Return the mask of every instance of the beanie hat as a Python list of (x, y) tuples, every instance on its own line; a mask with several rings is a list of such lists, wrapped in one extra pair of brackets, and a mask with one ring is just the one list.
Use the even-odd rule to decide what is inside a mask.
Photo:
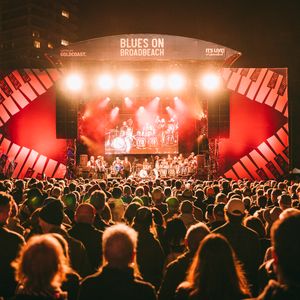
[(53, 200), (44, 205), (41, 209), (39, 213), (39, 217), (44, 221), (49, 224), (56, 225), (60, 225), (62, 224), (64, 215), (62, 202), (59, 200)]

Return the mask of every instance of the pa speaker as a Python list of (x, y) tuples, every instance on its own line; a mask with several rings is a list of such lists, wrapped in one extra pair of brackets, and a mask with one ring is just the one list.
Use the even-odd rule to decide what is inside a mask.
[(207, 119), (208, 117), (208, 138), (229, 138), (230, 132), (230, 100), (229, 102), (230, 96), (227, 90), (222, 92), (215, 95), (209, 97), (207, 106), (208, 108)]
[(78, 107), (76, 99), (74, 99), (61, 91), (60, 89), (56, 88), (56, 138), (61, 139), (73, 139), (77, 138), (78, 120), (78, 111), (77, 107)]

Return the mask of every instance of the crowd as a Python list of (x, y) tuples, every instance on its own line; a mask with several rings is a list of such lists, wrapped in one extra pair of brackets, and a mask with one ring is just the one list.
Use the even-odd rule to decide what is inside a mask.
[(117, 179), (52, 179), (38, 180), (32, 179), (8, 179), (0, 182), (0, 299), (30, 300), (51, 299), (87, 300), (92, 299), (148, 299), (168, 300), (175, 299), (228, 300), (251, 299), (265, 300), (300, 299), (300, 201), (300, 184), (289, 181), (270, 181), (229, 180), (224, 178), (208, 181), (193, 179), (159, 179), (151, 180), (139, 178)]

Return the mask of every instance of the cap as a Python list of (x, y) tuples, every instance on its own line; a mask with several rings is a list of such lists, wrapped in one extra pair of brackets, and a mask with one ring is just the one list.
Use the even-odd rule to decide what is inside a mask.
[(226, 204), (225, 209), (230, 215), (237, 216), (242, 216), (244, 214), (245, 210), (245, 206), (241, 199), (232, 199)]

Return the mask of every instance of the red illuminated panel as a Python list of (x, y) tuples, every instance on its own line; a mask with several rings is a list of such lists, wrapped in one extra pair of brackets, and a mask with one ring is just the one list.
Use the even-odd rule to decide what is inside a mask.
[(3, 153), (7, 154), (9, 148), (11, 144), (11, 143), (8, 139), (4, 138), (1, 144), (1, 149)]
[(261, 69), (260, 73), (256, 81), (251, 83), (251, 85), (247, 94), (247, 98), (251, 99), (253, 100), (264, 78), (267, 71), (267, 69), (265, 68), (263, 69)]
[(58, 162), (51, 159), (50, 158), (44, 171), (44, 172), (47, 177), (52, 177), (56, 167), (58, 163)]
[(273, 71), (268, 70), (267, 74), (263, 82), (255, 99), (255, 101), (260, 102), (258, 103), (263, 103), (263, 102), (265, 99), (270, 90), (270, 87), (269, 89), (268, 84), (271, 78), (274, 73), (275, 72), (271, 72)]
[(7, 153), (8, 159), (6, 163), (5, 169), (6, 167), (6, 170), (10, 162), (14, 160), (20, 148), (20, 146), (15, 144), (11, 144), (13, 145), (11, 146), (9, 152)]
[(40, 95), (44, 93), (45, 93), (46, 90), (45, 89), (34, 74), (32, 73), (30, 69), (25, 69), (26, 73), (27, 73), (31, 80), (30, 79), (30, 83), (36, 92)]
[(283, 111), (285, 106), (286, 106), (287, 102), (287, 89), (286, 89), (283, 95), (284, 96), (279, 96), (279, 97), (276, 104), (275, 109), (281, 112)]
[(19, 112), (19, 109), (15, 103), (12, 99), (11, 97), (7, 97), (3, 102), (3, 104), (9, 113), (12, 115), (17, 114), (15, 113)]
[(249, 154), (255, 163), (258, 167), (263, 169), (268, 177), (273, 179), (275, 178), (273, 174), (270, 172), (266, 166), (267, 162), (256, 150), (254, 150), (249, 153)]
[(275, 154), (274, 153), (269, 147), (266, 143), (262, 143), (258, 148), (260, 151), (268, 161), (272, 161), (272, 162), (276, 168), (279, 172), (281, 174), (283, 174), (284, 173), (282, 169), (280, 167), (276, 162), (274, 159), (275, 158)]
[(235, 90), (236, 89), (241, 78), (241, 77), (240, 73), (242, 69), (241, 68), (237, 70), (239, 71), (237, 72), (233, 72), (231, 77), (227, 85), (227, 88), (231, 90)]
[(66, 171), (66, 166), (64, 164), (60, 164), (57, 169), (54, 175), (55, 178), (64, 178)]
[(273, 136), (267, 139), (267, 140), (269, 143), (274, 152), (282, 155), (285, 160), (288, 161), (288, 159), (286, 155), (285, 155), (283, 151), (284, 151), (285, 147), (283, 145), (276, 136)]
[(282, 128), (278, 130), (277, 134), (281, 141), (285, 146), (288, 146), (288, 135), (284, 129)]
[(10, 119), (10, 117), (9, 115), (2, 104), (0, 104), (0, 116), (4, 124), (5, 123)]
[[(29, 103), (24, 96), (19, 90), (16, 90), (12, 95), (12, 97), (18, 104), (21, 108), (23, 108)], [(21, 86), (20, 89), (22, 90), (24, 86)], [(34, 95), (33, 93), (34, 97), (36, 97), (35, 93)]]
[(8, 153), (7, 154), (8, 157), (10, 161), (11, 160), (15, 159), (15, 158), (17, 155), (19, 151), (20, 147), (19, 145), (15, 144), (13, 144), (10, 149)]
[(235, 173), (231, 170), (230, 170), (224, 174), (226, 178), (231, 178), (235, 180), (238, 180), (238, 178)]
[(287, 122), (284, 126), (285, 129), (288, 133), (288, 124)]
[(53, 81), (57, 81), (61, 76), (61, 74), (57, 69), (51, 68), (52, 69), (47, 69), (48, 74), (49, 74)]
[(287, 117), (288, 117), (288, 107), (286, 107), (286, 109), (284, 111), (284, 116)]
[(246, 77), (244, 76), (242, 76), (240, 84), (238, 88), (238, 93), (242, 94), (243, 95), (245, 94), (251, 83), (252, 82), (250, 78), (253, 73), (255, 69), (254, 68), (250, 68), (248, 73)]
[(278, 79), (274, 88), (275, 89), (271, 89), (270, 93), (269, 93), (267, 98), (265, 102), (266, 105), (268, 105), (272, 107), (274, 104), (278, 96), (278, 93), (277, 93), (282, 81), (283, 77), (282, 75), (279, 75)]
[(35, 69), (32, 70), (36, 76), (38, 76), (39, 79), (47, 90), (48, 89), (53, 85), (53, 83), (52, 81), (46, 72), (45, 70)]
[(34, 164), (38, 155), (38, 153), (36, 151), (32, 150), (28, 158), (21, 171), (19, 175), (19, 178), (24, 178), (25, 175), (27, 170), (29, 169), (27, 168), (32, 168), (32, 167)]
[(254, 164), (250, 159), (248, 156), (243, 156), (245, 157), (241, 158), (241, 161), (245, 167), (255, 180), (256, 179), (260, 179), (256, 171), (257, 171), (257, 167)]
[(17, 165), (13, 173), (12, 177), (16, 178), (18, 175), (28, 155), (30, 149), (23, 147), (16, 158), (15, 159)]
[(229, 78), (231, 74), (232, 73), (230, 68), (223, 68), (221, 72), (223, 74), (221, 74), (225, 82), (226, 81), (229, 79)]
[(240, 162), (237, 162), (237, 163), (233, 165), (233, 169), (234, 169), (239, 178), (246, 178), (251, 179), (251, 176), (249, 174), (244, 168)]
[(43, 173), (43, 172), (47, 159), (48, 158), (42, 155), (40, 155), (38, 159), (33, 168), (35, 172), (34, 173), (33, 177), (36, 177), (38, 173)]

